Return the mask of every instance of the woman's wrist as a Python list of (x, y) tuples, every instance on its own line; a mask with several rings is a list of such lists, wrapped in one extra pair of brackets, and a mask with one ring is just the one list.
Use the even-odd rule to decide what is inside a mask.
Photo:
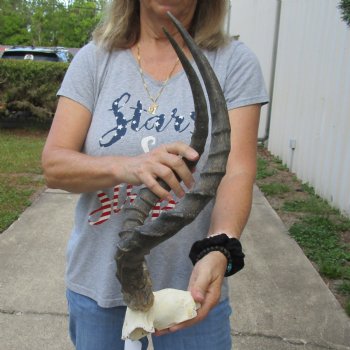
[(210, 252), (201, 259), (199, 260), (201, 261), (203, 260), (212, 262), (214, 266), (218, 268), (222, 271), (222, 275), (224, 276), (226, 272), (227, 268), (228, 261), (226, 256), (221, 252), (216, 250), (217, 251), (212, 251)]
[(219, 231), (221, 232), (212, 233), (208, 234), (208, 238), (211, 237), (219, 236), (220, 235), (224, 234), (229, 238), (234, 238), (239, 240), (241, 235), (237, 234), (230, 232), (230, 233), (223, 231)]
[(127, 183), (134, 184), (135, 180), (134, 182), (132, 178), (130, 175), (130, 171), (129, 167), (131, 162), (131, 157), (121, 156), (113, 156), (111, 160), (111, 172), (113, 175), (115, 184), (117, 185), (123, 183)]
[(222, 253), (227, 259), (227, 266), (225, 276), (230, 276), (241, 270), (244, 266), (244, 255), (241, 244), (237, 238), (231, 238), (224, 233), (208, 237), (202, 240), (195, 242), (191, 248), (189, 256), (194, 266), (201, 258), (214, 251)]

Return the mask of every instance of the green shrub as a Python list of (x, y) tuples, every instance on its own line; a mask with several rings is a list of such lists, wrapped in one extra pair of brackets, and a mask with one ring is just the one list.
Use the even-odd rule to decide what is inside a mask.
[(350, 25), (350, 0), (341, 0), (339, 6), (339, 7), (341, 11), (341, 15), (342, 19), (346, 22), (349, 27)]
[(66, 63), (46, 62), (37, 62), (21, 60), (0, 60), (0, 126), (5, 127), (13, 127), (32, 126), (49, 127), (51, 123), (57, 103), (56, 93), (60, 85), (68, 66)]

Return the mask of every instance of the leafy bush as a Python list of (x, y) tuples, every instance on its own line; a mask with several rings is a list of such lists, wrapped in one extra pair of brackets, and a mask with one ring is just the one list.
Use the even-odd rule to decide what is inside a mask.
[(349, 27), (350, 25), (350, 0), (341, 0), (339, 5), (340, 11), (341, 9), (342, 18), (348, 25)]
[(38, 126), (48, 128), (51, 123), (57, 103), (57, 99), (56, 94), (69, 64), (64, 63), (50, 62), (37, 62), (21, 60), (0, 60), (0, 125), (4, 127), (17, 126), (15, 127), (28, 126)]

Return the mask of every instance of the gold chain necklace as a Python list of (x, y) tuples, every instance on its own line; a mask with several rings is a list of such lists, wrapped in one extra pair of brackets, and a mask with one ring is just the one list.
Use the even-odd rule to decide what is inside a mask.
[(152, 102), (147, 111), (151, 114), (155, 114), (159, 106), (159, 104), (157, 104), (157, 102), (163, 91), (168, 82), (176, 67), (179, 61), (178, 57), (176, 61), (167, 78), (163, 83), (158, 93), (155, 97), (152, 96), (149, 91), (148, 86), (145, 81), (144, 74), (141, 66), (140, 47), (138, 43), (137, 45), (137, 57), (139, 68), (140, 73), (144, 88), (149, 98)]

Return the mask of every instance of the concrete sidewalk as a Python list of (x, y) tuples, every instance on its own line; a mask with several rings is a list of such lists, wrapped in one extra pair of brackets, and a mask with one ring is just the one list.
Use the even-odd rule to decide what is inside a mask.
[[(304, 349), (308, 350), (329, 349), (350, 350), (350, 320), (296, 243), (288, 235), (285, 228), (279, 218), (259, 191), (255, 188), (253, 211), (242, 240), (246, 256), (246, 268), (231, 279), (233, 315), (232, 320), (232, 331), (235, 350), (285, 350)], [(35, 203), (22, 214), (19, 220), (0, 236), (0, 350), (51, 349), (67, 350), (72, 349), (67, 333), (67, 318), (63, 276), (65, 247), (72, 223), (73, 211), (78, 196), (59, 191), (45, 191)]]

